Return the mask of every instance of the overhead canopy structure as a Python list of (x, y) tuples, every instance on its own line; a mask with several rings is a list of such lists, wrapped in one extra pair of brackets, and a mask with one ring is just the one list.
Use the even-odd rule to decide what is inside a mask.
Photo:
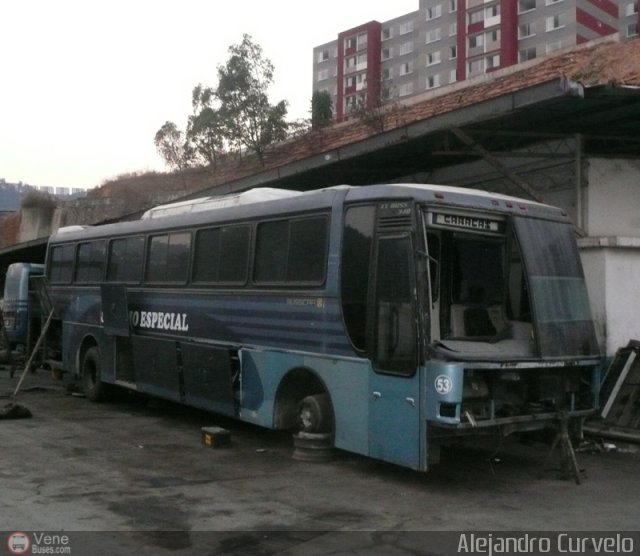
[[(265, 169), (240, 177), (228, 176), (207, 191), (213, 193), (223, 188), (227, 192), (262, 186), (297, 189), (311, 189), (339, 183), (360, 184), (387, 182), (482, 158), (500, 170), (499, 159), (511, 156), (567, 159), (576, 156), (575, 140), (579, 142), (580, 155), (636, 157), (640, 152), (640, 39), (623, 43), (603, 42), (508, 68), (415, 97), (410, 104), (397, 105), (375, 120), (375, 127), (360, 121), (339, 125), (286, 145), (283, 151), (271, 153)], [(516, 183), (521, 196), (533, 196), (523, 185)], [(534, 146), (550, 142), (556, 144), (555, 151)], [(572, 140), (571, 148), (563, 144), (565, 140)], [(517, 175), (506, 176), (517, 183)]]
[[(536, 199), (539, 194), (530, 186), (522, 169), (505, 162), (514, 158), (535, 160), (556, 161), (567, 166), (580, 156), (639, 157), (640, 146), (640, 38), (623, 43), (603, 42), (585, 46), (501, 70), (413, 97), (409, 103), (393, 105), (370, 122), (351, 121), (324, 129), (277, 146), (267, 153), (264, 166), (245, 160), (228, 168), (220, 167), (214, 173), (211, 186), (181, 199), (240, 192), (256, 187), (308, 190), (344, 183), (355, 185), (400, 181), (424, 181), (436, 171), (482, 160), (505, 179), (498, 191)], [(0, 250), (0, 267), (16, 260), (42, 262), (46, 238)], [(456, 177), (446, 183), (475, 186), (479, 184)]]

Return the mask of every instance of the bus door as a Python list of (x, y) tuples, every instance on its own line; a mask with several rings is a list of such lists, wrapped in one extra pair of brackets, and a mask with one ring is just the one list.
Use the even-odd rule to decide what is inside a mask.
[(373, 301), (370, 305), (371, 314), (369, 336), (370, 351), (374, 368), (370, 378), (369, 445), (369, 456), (416, 469), (420, 468), (424, 444), (420, 414), (420, 374), (418, 370), (418, 343), (415, 276), (412, 238), (408, 232), (378, 234), (374, 280), (372, 291)]
[(113, 355), (114, 374), (113, 380), (117, 383), (131, 387), (135, 385), (135, 368), (133, 360), (130, 322), (128, 308), (128, 302), (126, 284), (120, 283), (104, 283), (100, 285), (101, 293), (102, 321), (107, 344)]

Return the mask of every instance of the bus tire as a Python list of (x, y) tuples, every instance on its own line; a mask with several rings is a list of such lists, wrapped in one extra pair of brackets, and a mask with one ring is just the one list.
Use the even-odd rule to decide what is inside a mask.
[(91, 401), (97, 402), (105, 399), (107, 392), (107, 385), (101, 379), (101, 366), (99, 349), (95, 346), (88, 349), (85, 353), (82, 362), (82, 372), (81, 379), (85, 397)]
[(294, 443), (294, 451), (292, 455), (293, 459), (298, 461), (319, 463), (320, 462), (326, 462), (331, 460), (333, 456), (333, 447), (331, 434), (327, 433), (314, 433), (300, 432), (293, 435)]
[(324, 393), (322, 394), (310, 395), (302, 399), (298, 406), (298, 427), (299, 431), (307, 433), (322, 433), (331, 432), (333, 422), (331, 406), (328, 394)]

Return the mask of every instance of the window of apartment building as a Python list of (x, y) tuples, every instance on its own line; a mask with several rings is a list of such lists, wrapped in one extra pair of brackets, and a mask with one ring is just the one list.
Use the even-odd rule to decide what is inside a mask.
[(630, 37), (637, 36), (639, 33), (638, 28), (638, 24), (639, 23), (635, 22), (627, 25), (626, 32), (626, 37)]
[(522, 13), (533, 10), (536, 8), (536, 0), (519, 0), (518, 3), (518, 13)]
[(636, 1), (634, 2), (628, 3), (626, 6), (625, 12), (626, 16), (630, 16), (634, 15), (638, 13), (638, 2)]
[(329, 50), (324, 50), (319, 52), (318, 51), (318, 55), (317, 59), (318, 63), (321, 63), (329, 60), (330, 55)]
[(367, 81), (367, 77), (366, 73), (361, 73), (356, 76), (356, 90), (361, 90), (365, 88), (366, 86)]
[(426, 82), (426, 87), (427, 89), (431, 89), (436, 88), (440, 86), (440, 78), (439, 74), (434, 74), (436, 75), (431, 75), (427, 77)]
[(407, 75), (413, 72), (413, 61), (412, 61), (401, 64), (399, 67), (399, 75), (402, 76)]
[(529, 37), (534, 36), (533, 27), (534, 29), (533, 23), (528, 23), (520, 25), (519, 24), (518, 31), (518, 38), (521, 39)]
[(348, 37), (345, 41), (345, 47), (347, 50), (352, 49), (360, 49), (366, 47), (367, 43), (367, 33), (362, 33), (356, 36)]
[(426, 20), (428, 21), (441, 17), (442, 13), (442, 8), (441, 4), (437, 4), (437, 5), (427, 8), (426, 15)]
[(392, 58), (393, 56), (393, 49), (391, 48), (383, 48), (381, 51), (381, 60), (388, 60)]
[(449, 29), (449, 36), (453, 36), (457, 35), (457, 22), (453, 22), (455, 23), (450, 24)]
[(411, 53), (413, 50), (413, 41), (408, 41), (400, 45), (399, 50), (399, 55), (405, 55)]
[(357, 97), (356, 95), (353, 95), (345, 97), (345, 110), (347, 113), (352, 111), (356, 109), (357, 103)]
[(427, 44), (440, 40), (441, 36), (441, 30), (438, 28), (427, 32), (426, 37), (426, 42)]
[(439, 51), (435, 51), (427, 54), (427, 66), (431, 66), (437, 64), (441, 62), (441, 52)]
[(546, 53), (548, 54), (560, 49), (564, 46), (561, 40), (557, 41), (555, 41), (547, 44), (546, 47)]
[(456, 11), (457, 11), (457, 0), (449, 0), (449, 12), (452, 13)]
[(413, 20), (409, 20), (405, 22), (400, 24), (400, 27), (399, 34), (402, 35), (409, 33), (413, 31)]
[(469, 48), (471, 49), (483, 46), (484, 42), (484, 35), (480, 34), (469, 37)]
[(356, 65), (356, 56), (352, 56), (345, 59), (345, 68), (346, 70), (350, 70), (355, 69)]
[(476, 74), (484, 72), (484, 59), (480, 58), (482, 59), (478, 59), (470, 61), (468, 65), (469, 74), (472, 75), (472, 74)]
[(456, 69), (452, 69), (451, 71), (450, 69), (449, 83), (455, 83), (457, 80), (457, 71)]
[(382, 80), (388, 80), (392, 78), (392, 72), (391, 68), (384, 68), (381, 73)]
[(365, 53), (364, 53), (357, 55), (356, 62), (358, 69), (365, 69), (367, 64), (367, 54)]
[(546, 6), (558, 3), (564, 0), (545, 0)]
[(500, 66), (500, 55), (498, 54), (494, 54), (496, 55), (492, 55), (485, 58), (485, 65), (486, 69), (490, 69), (497, 68)]
[(523, 62), (528, 60), (535, 59), (537, 55), (536, 51), (536, 47), (531, 47), (529, 48), (520, 50), (519, 53), (518, 58), (519, 62)]
[(400, 97), (407, 96), (413, 94), (413, 82), (409, 82), (404, 84), (399, 87), (399, 93), (398, 93)]
[(326, 68), (317, 72), (317, 81), (321, 81), (326, 80), (329, 78), (329, 68)]
[(565, 19), (564, 14), (556, 14), (546, 18), (546, 31), (548, 32), (556, 30), (565, 27), (565, 22), (564, 24)]
[(484, 21), (484, 8), (476, 10), (470, 12), (469, 15), (469, 24), (472, 24)]
[(490, 19), (496, 17), (500, 15), (500, 4), (495, 4), (488, 7), (475, 10), (469, 13), (469, 23), (471, 24), (476, 23)]
[(393, 37), (392, 28), (390, 27), (388, 28), (383, 28), (381, 32), (381, 40), (383, 41), (391, 39)]
[(486, 33), (486, 40), (487, 44), (489, 44), (494, 43), (500, 40), (501, 34), (501, 30), (499, 29), (494, 29)]
[(449, 48), (449, 58), (452, 59), (456, 59), (457, 57), (457, 47), (458, 46), (454, 45)]
[(356, 83), (356, 77), (354, 76), (350, 76), (345, 79), (345, 88), (350, 88), (355, 87)]

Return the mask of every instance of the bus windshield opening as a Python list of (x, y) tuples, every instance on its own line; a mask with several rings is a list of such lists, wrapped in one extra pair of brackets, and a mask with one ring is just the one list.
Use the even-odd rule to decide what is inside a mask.
[(490, 356), (501, 355), (527, 358), (541, 356), (554, 357), (561, 349), (564, 354), (568, 347), (572, 355), (592, 355), (597, 353), (586, 289), (571, 228), (568, 224), (515, 217), (503, 234), (488, 234), (440, 229), (428, 229), (426, 234), (432, 296), (432, 340), (449, 350)]

